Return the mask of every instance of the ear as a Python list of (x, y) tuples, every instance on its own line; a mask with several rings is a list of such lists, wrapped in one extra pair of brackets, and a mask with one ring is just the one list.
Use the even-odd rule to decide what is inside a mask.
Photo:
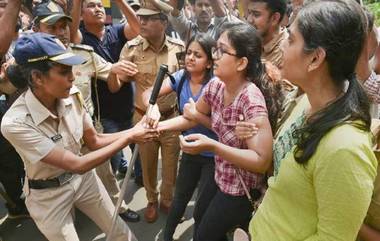
[(213, 62), (210, 60), (209, 60), (206, 66), (206, 69), (211, 69), (213, 65)]
[(31, 76), (33, 85), (37, 87), (42, 85), (43, 83), (42, 73), (40, 71), (36, 70), (32, 70), (31, 72)]
[(248, 64), (248, 59), (245, 57), (243, 57), (238, 60), (237, 71), (242, 72), (240, 71), (244, 71), (247, 68)]
[(272, 19), (272, 24), (274, 25), (278, 25), (282, 22), (280, 20), (281, 16), (279, 12), (274, 12), (276, 13), (273, 13), (271, 17)]
[(318, 68), (322, 65), (326, 58), (326, 52), (323, 48), (319, 47), (313, 51), (314, 52), (310, 54), (310, 60), (307, 71), (310, 72)]

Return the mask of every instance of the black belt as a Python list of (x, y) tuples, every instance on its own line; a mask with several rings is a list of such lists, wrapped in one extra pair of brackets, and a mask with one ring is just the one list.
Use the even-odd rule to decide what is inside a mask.
[(66, 172), (56, 177), (51, 179), (41, 180), (32, 180), (28, 179), (29, 188), (34, 189), (43, 189), (50, 188), (59, 187), (69, 182), (74, 176), (74, 174), (72, 173)]

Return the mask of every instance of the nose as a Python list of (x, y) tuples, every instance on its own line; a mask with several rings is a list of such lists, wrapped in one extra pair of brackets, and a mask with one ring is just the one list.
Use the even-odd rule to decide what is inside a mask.
[(68, 75), (69, 82), (72, 82), (70, 83), (74, 82), (75, 78), (74, 77), (73, 71), (72, 69)]
[(254, 24), (254, 19), (252, 15), (253, 14), (248, 14), (247, 18), (247, 22), (251, 25), (253, 26)]

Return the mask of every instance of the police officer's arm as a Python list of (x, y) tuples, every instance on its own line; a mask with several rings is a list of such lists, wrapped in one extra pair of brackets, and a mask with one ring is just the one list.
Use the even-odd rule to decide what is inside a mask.
[(110, 158), (120, 150), (129, 144), (136, 142), (143, 142), (148, 141), (157, 136), (154, 130), (150, 130), (143, 128), (141, 124), (139, 124), (128, 130), (121, 132), (107, 135), (105, 134), (97, 134), (95, 129), (93, 127), (84, 131), (83, 138), (86, 145), (93, 151), (83, 156), (79, 156), (63, 148), (56, 146), (41, 160), (43, 162), (75, 173), (84, 173), (103, 163)]
[(80, 17), (82, 9), (82, 1), (84, 0), (73, 0), (73, 6), (71, 10), (71, 14), (72, 20), (71, 24), (69, 25), (70, 29), (70, 42), (75, 43), (77, 44), (82, 42), (82, 35), (79, 29), (80, 21)]
[(21, 6), (21, 0), (11, 0), (10, 2), (9, 0), (3, 14), (0, 19), (0, 26), (2, 26), (2, 30), (0, 34), (0, 56), (4, 56), (7, 52), (13, 39), (16, 28), (17, 20), (18, 16)]
[(130, 40), (134, 38), (140, 34), (140, 23), (133, 9), (123, 0), (113, 0), (126, 18), (127, 22), (124, 26), (124, 34), (127, 39)]

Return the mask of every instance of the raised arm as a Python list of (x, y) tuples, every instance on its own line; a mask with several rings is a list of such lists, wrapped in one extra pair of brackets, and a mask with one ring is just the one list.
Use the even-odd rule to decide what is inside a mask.
[(82, 1), (84, 0), (73, 0), (73, 6), (71, 10), (71, 13), (72, 21), (70, 25), (70, 41), (77, 44), (82, 42), (82, 35), (79, 29), (81, 12), (82, 10)]
[(21, 0), (9, 0), (3, 14), (0, 19), (0, 26), (2, 26), (2, 30), (0, 34), (0, 52), (1, 56), (4, 56), (7, 52), (13, 39), (15, 31), (16, 31), (16, 27), (18, 15), (21, 7)]
[(140, 34), (140, 24), (138, 19), (133, 9), (123, 0), (113, 0), (116, 4), (120, 10), (122, 14), (126, 17), (127, 21), (124, 26), (124, 34), (126, 38), (126, 39), (130, 40), (134, 38)]

